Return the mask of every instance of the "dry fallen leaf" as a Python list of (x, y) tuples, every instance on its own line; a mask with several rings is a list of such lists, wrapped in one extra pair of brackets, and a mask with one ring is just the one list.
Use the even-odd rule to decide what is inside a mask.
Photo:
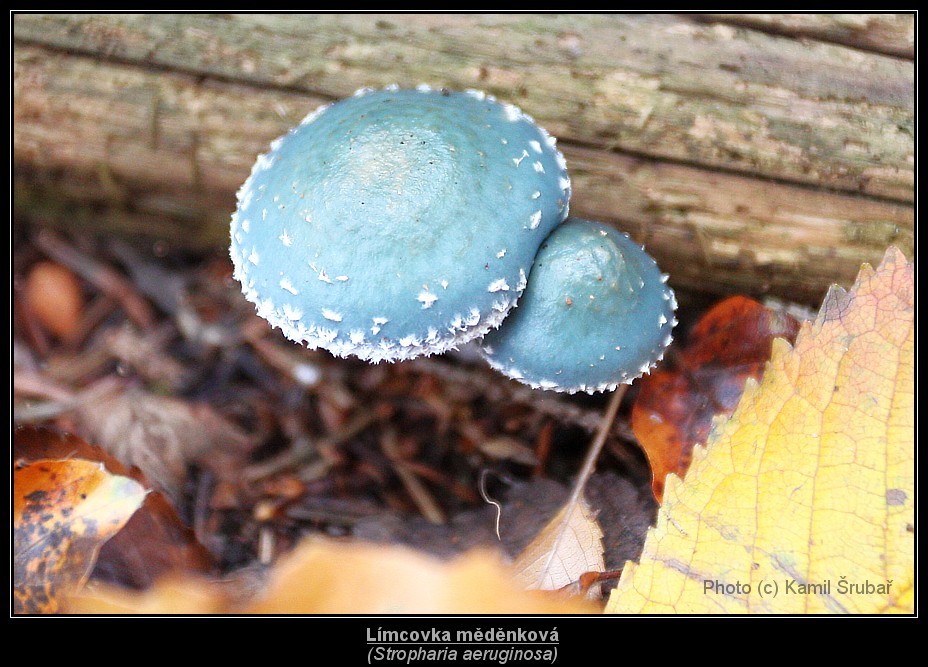
[(914, 266), (892, 247), (876, 271), (866, 264), (849, 293), (835, 286), (829, 293), (815, 322), (804, 324), (793, 348), (778, 340), (761, 384), (750, 382), (731, 420), (713, 431), (706, 448), (698, 448), (684, 482), (670, 475), (656, 526), (649, 534), (639, 565), (628, 564), (606, 610), (617, 613), (851, 613), (914, 612)]
[[(589, 446), (579, 472), (574, 481), (572, 490), (564, 506), (517, 558), (514, 569), (519, 579), (527, 589), (555, 590), (577, 584), (577, 592), (586, 586), (579, 581), (585, 573), (604, 572), (603, 533), (584, 497), (584, 490), (593, 474), (596, 464), (625, 393), (626, 386), (622, 386), (611, 395), (594, 437)], [(600, 585), (593, 585), (586, 590), (587, 596), (592, 599), (601, 596)]]
[[(206, 573), (213, 569), (213, 559), (162, 494), (155, 491), (146, 493), (143, 504), (115, 534), (100, 547), (90, 578), (141, 588), (149, 586), (169, 572)], [(25, 426), (15, 429), (13, 441), (13, 456), (17, 466), (21, 467), (41, 460), (83, 460), (102, 464), (110, 474), (132, 478), (147, 490), (151, 485), (137, 469), (129, 469), (102, 449), (75, 435), (37, 427)]]
[(475, 550), (446, 563), (407, 548), (360, 543), (343, 543), (313, 539), (301, 544), (274, 567), (263, 590), (246, 602), (227, 585), (196, 578), (164, 581), (143, 594), (106, 587), (89, 588), (70, 600), (67, 610), (76, 613), (179, 613), (306, 614), (545, 614), (598, 613), (597, 607), (576, 599), (565, 600), (541, 591), (523, 591), (513, 582), (510, 572), (494, 553)]
[(183, 400), (154, 395), (139, 389), (130, 389), (82, 406), (80, 412), (82, 422), (94, 441), (127, 466), (136, 466), (155, 487), (165, 493), (177, 505), (182, 493), (182, 486), (187, 474), (187, 466), (192, 462), (202, 462), (214, 471), (247, 443), (247, 437), (205, 405), (195, 405)]
[(109, 473), (100, 462), (77, 459), (65, 460), (43, 460), (13, 468), (14, 574), (14, 613), (56, 613), (62, 596), (84, 583), (92, 569), (101, 545), (120, 530), (142, 503), (146, 493), (145, 489), (133, 479)]
[(190, 574), (211, 572), (214, 566), (213, 557), (197, 539), (192, 529), (182, 522), (174, 507), (159, 492), (152, 492), (147, 495), (141, 508), (135, 512), (123, 528), (102, 546), (92, 575), (94, 579), (142, 588), (150, 586), (166, 574), (180, 572)]
[(602, 539), (603, 533), (586, 501), (582, 497), (576, 503), (562, 508), (515, 560), (513, 566), (518, 581), (527, 589), (557, 590), (576, 582), (587, 572), (601, 572), (605, 570)]

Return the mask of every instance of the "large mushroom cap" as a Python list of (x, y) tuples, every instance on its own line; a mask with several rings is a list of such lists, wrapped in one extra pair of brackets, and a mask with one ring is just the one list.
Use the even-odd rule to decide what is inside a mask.
[(443, 352), (489, 331), (504, 318), (523, 288), (536, 251), (549, 232), (566, 217), (570, 188), (564, 160), (551, 137), (518, 109), (475, 91), (460, 93), (423, 88), (365, 91), (314, 112), (261, 156), (240, 191), (231, 226), (231, 257), (245, 296), (257, 306), (258, 312), (291, 339), (343, 356), (354, 355), (371, 361), (396, 360)]
[(615, 389), (618, 384), (630, 383), (657, 362), (670, 342), (676, 304), (674, 296), (654, 260), (626, 235), (600, 223), (571, 218), (552, 232), (539, 249), (526, 289), (515, 310), (497, 330), (491, 332), (484, 338), (481, 349), (491, 366), (508, 376), (533, 387), (573, 393), (583, 391), (590, 393)]

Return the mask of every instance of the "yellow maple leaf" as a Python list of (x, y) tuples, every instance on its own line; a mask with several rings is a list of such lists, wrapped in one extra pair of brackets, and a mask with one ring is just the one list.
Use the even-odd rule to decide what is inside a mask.
[(650, 530), (639, 565), (628, 563), (605, 611), (617, 613), (913, 613), (914, 604), (914, 266), (892, 247), (876, 271), (865, 264), (850, 292), (832, 287), (815, 322), (805, 323), (793, 347), (778, 339), (761, 385), (750, 380), (737, 410), (725, 424), (716, 426), (705, 448), (699, 448), (684, 481), (670, 477), (656, 526)]

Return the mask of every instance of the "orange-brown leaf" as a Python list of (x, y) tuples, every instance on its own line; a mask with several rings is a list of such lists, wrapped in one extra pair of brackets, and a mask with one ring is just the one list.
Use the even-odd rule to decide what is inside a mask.
[(214, 566), (213, 557), (199, 541), (193, 531), (181, 519), (163, 494), (150, 491), (139, 510), (133, 515), (122, 529), (101, 547), (92, 579), (107, 581), (140, 588), (148, 587), (169, 573), (205, 574), (211, 572)]
[(141, 504), (145, 496), (145, 490), (139, 483), (129, 478), (109, 473), (101, 463), (85, 460), (43, 460), (14, 469), (13, 509), (14, 533), (14, 612), (19, 613), (53, 613), (58, 611), (61, 597), (84, 582), (92, 569), (100, 546), (121, 528)]
[(799, 329), (799, 322), (785, 311), (767, 308), (755, 300), (742, 296), (732, 296), (718, 303), (705, 313), (690, 333), (686, 356), (691, 366), (703, 367), (721, 363), (727, 367), (743, 365), (762, 364), (769, 359), (772, 338), (778, 337), (793, 341)]
[(769, 359), (773, 338), (780, 337), (793, 341), (800, 324), (786, 313), (769, 309), (755, 301), (738, 295), (722, 301), (707, 312), (692, 330), (687, 347), (680, 351), (664, 366), (639, 381), (640, 392), (632, 411), (632, 427), (651, 464), (653, 477), (652, 488), (658, 501), (662, 500), (666, 475), (673, 472), (682, 477), (690, 463), (693, 447), (706, 442), (714, 417), (729, 416), (736, 406), (748, 378), (759, 380), (762, 376), (764, 364)]
[[(90, 444), (85, 440), (73, 434), (60, 432), (47, 428), (26, 425), (17, 427), (14, 432), (13, 443), (13, 457), (15, 464), (19, 467), (42, 460), (85, 459), (102, 463), (110, 473), (125, 476), (134, 476), (132, 472), (117, 459), (98, 446)], [(144, 483), (140, 478), (136, 477), (137, 481)]]
[[(134, 513), (123, 528), (103, 544), (99, 551), (92, 577), (127, 586), (141, 588), (149, 586), (169, 572), (209, 573), (213, 565), (212, 558), (163, 495), (155, 491), (147, 493), (141, 508)], [(13, 457), (18, 467), (44, 460), (83, 460), (103, 464), (108, 473), (132, 478), (148, 490), (152, 486), (137, 468), (130, 469), (100, 447), (89, 443), (76, 435), (33, 426), (23, 426), (15, 429), (13, 441)]]

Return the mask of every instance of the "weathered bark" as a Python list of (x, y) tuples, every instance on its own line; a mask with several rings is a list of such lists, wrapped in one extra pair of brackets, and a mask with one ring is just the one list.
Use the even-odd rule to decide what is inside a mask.
[(433, 15), (391, 16), (157, 16), (17, 15), (13, 35), (18, 43), (28, 42), (165, 69), (335, 97), (344, 96), (365, 85), (430, 83), (458, 88), (480, 87), (518, 104), (541, 120), (557, 136), (581, 143), (889, 197), (912, 199), (911, 141), (914, 70), (912, 63), (823, 43), (791, 41), (721, 25), (704, 25), (673, 16)]
[(17, 15), (14, 20), (14, 201), (19, 218), (59, 224), (72, 222), (185, 244), (225, 244), (235, 193), (259, 152), (316, 106), (366, 85), (430, 83), (455, 88), (478, 87), (519, 105), (560, 139), (574, 184), (571, 212), (613, 222), (646, 244), (677, 285), (712, 292), (771, 293), (814, 303), (831, 281), (848, 282), (862, 261), (877, 261), (890, 242), (912, 253), (914, 218), (914, 67), (911, 61), (822, 42), (792, 40), (757, 31), (672, 16), (403, 15), (371, 16), (183, 16)]
[(825, 41), (907, 58), (914, 58), (915, 34), (915, 13), (901, 14), (710, 14), (697, 18), (701, 20), (721, 22), (763, 30), (792, 38), (801, 37)]

